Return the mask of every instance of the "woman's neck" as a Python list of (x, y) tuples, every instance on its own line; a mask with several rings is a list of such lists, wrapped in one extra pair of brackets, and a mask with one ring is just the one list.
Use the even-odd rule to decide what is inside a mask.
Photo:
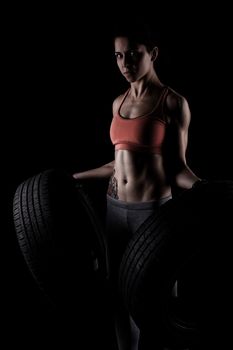
[(156, 73), (154, 71), (154, 74), (150, 76), (143, 77), (143, 78), (135, 82), (131, 83), (131, 85), (130, 94), (132, 98), (137, 99), (141, 98), (152, 91), (154, 91), (155, 88), (159, 88), (163, 87), (163, 85), (160, 81)]

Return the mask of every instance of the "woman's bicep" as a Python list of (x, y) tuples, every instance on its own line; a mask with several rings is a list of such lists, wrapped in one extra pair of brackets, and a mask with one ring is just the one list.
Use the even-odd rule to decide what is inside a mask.
[(175, 152), (177, 160), (179, 159), (180, 161), (185, 163), (186, 161), (186, 152), (188, 144), (188, 134), (191, 117), (189, 106), (185, 98), (181, 98), (177, 99), (177, 102), (175, 107), (171, 114), (171, 124), (172, 136), (171, 134), (172, 142), (172, 147), (174, 152)]

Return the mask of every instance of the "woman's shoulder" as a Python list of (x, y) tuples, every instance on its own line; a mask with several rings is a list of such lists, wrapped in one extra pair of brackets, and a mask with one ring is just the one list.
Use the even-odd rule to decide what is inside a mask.
[(170, 122), (177, 122), (181, 125), (188, 125), (190, 121), (191, 115), (189, 105), (187, 100), (184, 96), (173, 89), (169, 87), (165, 104), (165, 107), (166, 113)]
[(113, 115), (114, 115), (118, 112), (121, 105), (125, 97), (128, 92), (128, 90), (125, 91), (125, 92), (117, 96), (113, 101), (112, 105)]
[(181, 94), (176, 91), (172, 88), (171, 87), (167, 87), (167, 88), (166, 107), (167, 111), (174, 112), (182, 110), (184, 108), (188, 109), (188, 102), (186, 98)]

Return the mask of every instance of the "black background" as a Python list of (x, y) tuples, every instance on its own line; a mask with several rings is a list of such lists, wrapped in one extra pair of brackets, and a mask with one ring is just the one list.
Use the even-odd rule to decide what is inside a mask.
[(43, 339), (44, 314), (48, 319), (46, 305), (33, 283), (18, 249), (12, 219), (12, 199), (17, 186), (29, 177), (49, 168), (64, 168), (70, 173), (98, 166), (113, 159), (113, 151), (109, 138), (109, 127), (111, 120), (111, 107), (114, 97), (123, 92), (127, 85), (118, 72), (114, 60), (110, 35), (112, 23), (135, 13), (154, 24), (154, 30), (159, 30), (161, 40), (157, 71), (161, 80), (186, 97), (189, 103), (192, 115), (187, 155), (188, 163), (198, 176), (210, 179), (233, 179), (231, 151), (233, 147), (232, 129), (231, 125), (232, 113), (231, 82), (232, 78), (231, 33), (231, 23), (228, 18), (229, 10), (223, 4), (203, 10), (202, 6), (189, 4), (187, 7), (175, 5), (158, 6), (152, 11), (150, 6), (135, 5), (127, 14), (124, 6), (118, 4), (116, 9), (111, 10), (100, 5), (83, 10), (71, 8), (41, 6), (11, 8), (3, 9), (3, 47), (2, 126), (1, 130), (2, 152), (3, 223), (7, 223), (6, 228), (2, 229), (3, 241), (1, 252), (3, 258), (2, 289), (4, 297), (1, 302), (3, 310), (4, 333), (10, 331), (9, 342), (14, 333), (22, 343), (33, 328), (32, 323), (37, 324), (32, 335)]

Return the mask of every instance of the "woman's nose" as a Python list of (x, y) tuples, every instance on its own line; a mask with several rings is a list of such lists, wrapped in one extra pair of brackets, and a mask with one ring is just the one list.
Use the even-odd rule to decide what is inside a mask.
[(130, 66), (131, 63), (129, 57), (128, 58), (126, 54), (123, 58), (123, 67), (127, 67), (126, 68)]

